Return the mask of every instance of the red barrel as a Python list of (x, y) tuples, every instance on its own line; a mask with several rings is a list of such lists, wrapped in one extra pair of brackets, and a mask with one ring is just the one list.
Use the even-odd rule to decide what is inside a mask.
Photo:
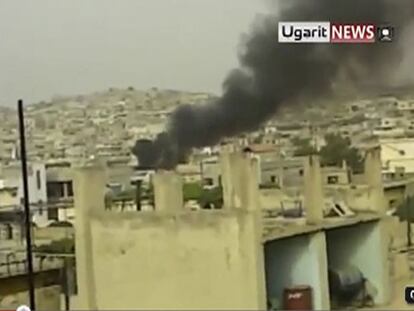
[(312, 290), (310, 286), (304, 285), (299, 285), (301, 286), (296, 286), (284, 289), (284, 298), (283, 296), (284, 304), (284, 310), (313, 310), (312, 295)]

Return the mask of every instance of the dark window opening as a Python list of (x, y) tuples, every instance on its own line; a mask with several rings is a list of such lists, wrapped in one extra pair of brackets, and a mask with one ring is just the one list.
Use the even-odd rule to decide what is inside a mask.
[(271, 175), (270, 178), (271, 183), (276, 183), (276, 176), (275, 175)]
[(51, 182), (47, 184), (47, 194), (48, 198), (54, 199), (58, 199), (64, 197), (64, 183), (60, 182)]
[(304, 172), (303, 169), (300, 169), (299, 171), (299, 175), (302, 176), (303, 176)]
[(212, 203), (205, 203), (203, 207), (203, 209), (213, 209), (214, 208)]
[(39, 210), (37, 211), (39, 211), (39, 215), (43, 215), (43, 210), (44, 206), (43, 205), (43, 201), (41, 200), (38, 201), (39, 206)]
[(72, 181), (68, 181), (70, 182), (67, 182), (67, 194), (69, 197), (73, 197), (73, 185)]
[(41, 190), (42, 186), (41, 185), (41, 178), (40, 171), (38, 170), (36, 171), (36, 175), (37, 189), (40, 190)]
[(47, 214), (48, 220), (58, 220), (58, 209), (55, 207), (48, 207), (47, 211), (49, 212)]
[(327, 181), (328, 184), (337, 184), (338, 182), (338, 176), (328, 176)]
[(10, 240), (13, 239), (13, 230), (12, 225), (8, 224), (6, 224), (6, 239)]

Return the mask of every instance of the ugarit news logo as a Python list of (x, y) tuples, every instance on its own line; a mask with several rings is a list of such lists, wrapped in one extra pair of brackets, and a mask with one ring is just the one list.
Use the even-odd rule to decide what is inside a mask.
[(324, 22), (279, 22), (278, 27), (278, 41), (281, 43), (361, 43), (363, 44), (379, 42), (393, 42), (394, 28), (388, 25), (378, 25), (371, 23), (346, 23)]

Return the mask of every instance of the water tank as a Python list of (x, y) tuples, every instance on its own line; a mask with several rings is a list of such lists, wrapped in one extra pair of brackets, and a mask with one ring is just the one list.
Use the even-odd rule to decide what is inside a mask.
[(354, 298), (364, 287), (364, 278), (362, 272), (357, 268), (353, 266), (348, 266), (340, 268), (329, 269), (329, 283), (331, 296), (335, 297), (340, 300), (350, 300)]

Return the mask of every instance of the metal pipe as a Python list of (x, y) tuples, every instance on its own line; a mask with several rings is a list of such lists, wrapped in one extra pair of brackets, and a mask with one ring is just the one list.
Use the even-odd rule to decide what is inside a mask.
[(136, 209), (137, 211), (141, 211), (141, 200), (142, 182), (141, 180), (137, 180), (136, 183), (136, 190), (135, 197)]
[(31, 219), (28, 183), (27, 155), (26, 152), (25, 129), (24, 119), (23, 101), (19, 99), (18, 104), (19, 132), (20, 132), (20, 154), (22, 169), (23, 187), (24, 195), (23, 204), (24, 202), (25, 222), (26, 250), (27, 262), (27, 274), (29, 289), (29, 295), (30, 309), (35, 311), (35, 286), (34, 281), (33, 260), (32, 251), (31, 228)]

